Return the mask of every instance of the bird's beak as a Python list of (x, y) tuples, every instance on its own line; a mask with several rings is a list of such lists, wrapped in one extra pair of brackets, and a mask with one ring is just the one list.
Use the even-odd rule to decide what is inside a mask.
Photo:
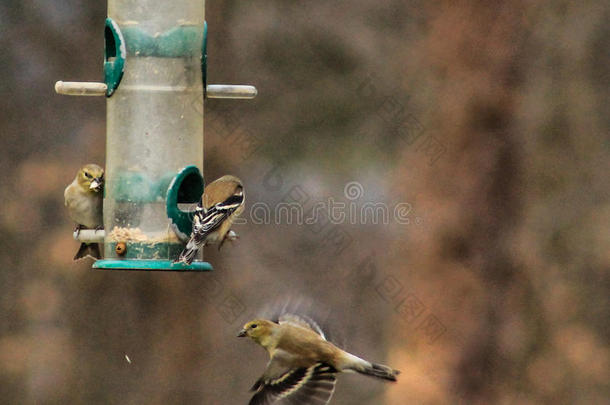
[(92, 190), (98, 192), (101, 190), (102, 184), (103, 184), (101, 179), (100, 178), (96, 178), (92, 180), (90, 184), (90, 190)]
[(247, 333), (246, 329), (242, 329), (237, 335), (237, 337), (244, 337), (248, 334)]

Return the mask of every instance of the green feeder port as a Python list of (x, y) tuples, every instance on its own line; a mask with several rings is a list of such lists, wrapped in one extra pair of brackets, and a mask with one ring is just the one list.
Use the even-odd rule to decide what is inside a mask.
[(206, 51), (207, 27), (204, 17), (204, 0), (178, 0), (171, 2), (156, 0), (129, 1), (125, 0), (109, 0), (104, 32), (105, 43), (103, 73), (104, 83), (80, 82), (57, 82), (55, 87), (58, 94), (107, 96), (106, 156), (104, 198), (104, 230), (84, 230), (74, 237), (88, 243), (103, 243), (104, 258), (95, 262), (92, 268), (112, 270), (146, 270), (201, 271), (212, 270), (212, 266), (203, 260), (203, 253), (190, 265), (172, 262), (178, 257), (190, 235), (192, 226), (192, 213), (204, 190), (203, 169), (204, 157), (203, 116), (201, 104), (205, 98), (252, 98), (257, 94), (253, 86), (206, 85), (207, 55)]

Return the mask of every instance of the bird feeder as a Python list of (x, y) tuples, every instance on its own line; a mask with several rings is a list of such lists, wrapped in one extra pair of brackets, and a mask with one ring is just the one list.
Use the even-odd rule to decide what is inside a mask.
[(206, 55), (207, 25), (204, 20), (204, 0), (139, 0), (108, 0), (108, 17), (105, 24), (104, 83), (78, 82), (57, 82), (55, 88), (58, 94), (86, 96), (105, 96), (107, 101), (107, 119), (104, 203), (104, 230), (82, 230), (74, 237), (84, 243), (103, 243), (104, 259), (94, 262), (93, 269), (200, 271), (213, 269), (209, 263), (202, 261), (202, 255), (190, 265), (172, 262), (179, 255), (191, 233), (193, 209), (203, 193), (204, 131), (203, 107), (205, 98), (254, 98), (257, 91), (253, 86), (207, 85), (206, 76), (207, 66)]

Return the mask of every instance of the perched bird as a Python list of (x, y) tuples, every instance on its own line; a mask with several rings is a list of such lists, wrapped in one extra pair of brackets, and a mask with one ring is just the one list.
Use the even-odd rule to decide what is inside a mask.
[(270, 360), (264, 373), (251, 389), (255, 392), (248, 405), (267, 405), (286, 397), (287, 403), (295, 405), (306, 404), (324, 405), (329, 402), (333, 393), (337, 372), (354, 372), (394, 382), (399, 372), (387, 366), (369, 362), (339, 348), (327, 340), (320, 327), (310, 319), (299, 315), (285, 314), (279, 317), (278, 323), (264, 319), (259, 319), (247, 322), (237, 336), (250, 338), (268, 351)]
[(220, 248), (226, 239), (233, 240), (238, 237), (230, 228), (234, 221), (244, 209), (245, 194), (241, 180), (234, 176), (225, 175), (206, 186), (201, 199), (194, 213), (192, 233), (186, 247), (175, 262), (182, 262), (186, 264), (191, 264), (200, 248), (206, 245), (218, 243)]
[[(64, 194), (65, 202), (70, 218), (77, 223), (76, 232), (78, 232), (82, 229), (100, 229), (103, 225), (103, 198), (104, 170), (99, 166), (95, 164), (88, 164), (81, 168), (73, 181), (65, 190)], [(99, 245), (95, 243), (90, 244), (82, 243), (74, 258), (74, 260), (90, 256), (96, 259), (101, 258)]]

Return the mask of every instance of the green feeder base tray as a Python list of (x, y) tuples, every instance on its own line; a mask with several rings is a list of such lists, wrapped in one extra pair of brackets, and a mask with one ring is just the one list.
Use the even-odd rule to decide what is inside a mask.
[(98, 260), (93, 264), (92, 268), (97, 269), (120, 270), (140, 270), (173, 271), (184, 272), (207, 271), (213, 270), (212, 265), (207, 262), (194, 261), (190, 266), (183, 263), (174, 263), (169, 260), (141, 260), (133, 259), (127, 260), (105, 259), (103, 260)]

